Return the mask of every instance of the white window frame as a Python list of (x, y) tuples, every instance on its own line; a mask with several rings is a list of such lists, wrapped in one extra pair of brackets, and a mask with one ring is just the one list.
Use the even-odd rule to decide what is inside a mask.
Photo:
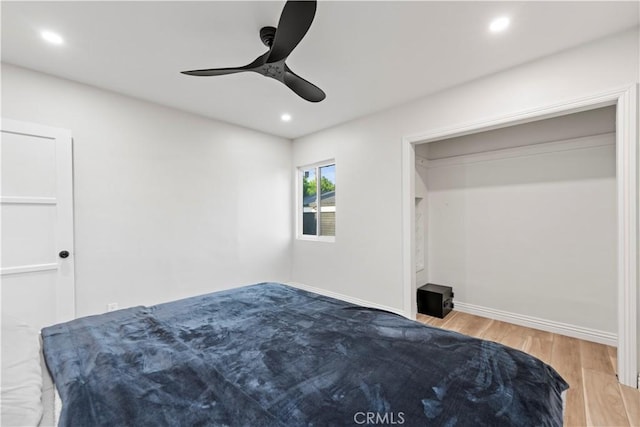
[[(318, 234), (314, 235), (303, 234), (303, 201), (302, 190), (303, 174), (305, 170), (315, 169), (316, 175), (316, 194), (321, 195), (320, 191), (321, 179), (317, 179), (320, 177), (320, 168), (327, 166), (336, 165), (335, 159), (330, 159), (297, 167), (296, 176), (296, 183), (295, 187), (296, 195), (295, 199), (296, 203), (295, 213), (296, 217), (296, 238), (299, 240), (326, 242), (335, 242), (335, 236), (322, 236)], [(316, 232), (319, 234), (321, 225), (320, 225), (319, 216), (316, 225)]]

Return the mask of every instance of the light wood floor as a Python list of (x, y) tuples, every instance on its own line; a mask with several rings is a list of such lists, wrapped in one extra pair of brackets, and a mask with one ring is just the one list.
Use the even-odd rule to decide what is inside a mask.
[(619, 384), (616, 377), (616, 348), (586, 341), (459, 312), (453, 311), (443, 319), (418, 314), (417, 320), (426, 324), (497, 342), (526, 352), (540, 359), (553, 367), (569, 384), (564, 421), (565, 426), (640, 426), (640, 391)]

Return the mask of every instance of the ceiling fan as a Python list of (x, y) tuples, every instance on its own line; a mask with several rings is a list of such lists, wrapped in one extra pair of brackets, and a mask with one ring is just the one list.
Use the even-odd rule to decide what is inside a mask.
[(305, 35), (310, 27), (316, 12), (317, 1), (287, 1), (281, 14), (277, 28), (267, 26), (260, 29), (260, 39), (269, 48), (267, 52), (245, 66), (237, 67), (183, 71), (182, 74), (197, 76), (216, 76), (248, 71), (252, 71), (277, 80), (284, 84), (305, 100), (312, 102), (320, 102), (327, 96), (321, 89), (294, 73), (285, 62), (287, 58)]

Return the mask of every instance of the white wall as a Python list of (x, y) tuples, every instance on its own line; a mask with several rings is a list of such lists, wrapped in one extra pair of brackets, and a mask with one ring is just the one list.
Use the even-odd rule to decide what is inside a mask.
[(118, 302), (121, 307), (160, 302), (234, 286), (268, 280), (287, 281), (290, 275), (291, 223), (291, 141), (219, 122), (9, 65), (2, 64), (2, 117), (71, 129), (74, 139), (75, 242), (77, 315), (105, 312), (107, 302)]
[(292, 279), (313, 286), (402, 310), (403, 304), (402, 272), (401, 163), (401, 137), (482, 121), (594, 94), (639, 82), (638, 30), (635, 29), (438, 93), (409, 104), (360, 119), (295, 140), (293, 147), (293, 166), (314, 162), (326, 158), (335, 158), (338, 175), (336, 242), (332, 244), (294, 241), (293, 250)]

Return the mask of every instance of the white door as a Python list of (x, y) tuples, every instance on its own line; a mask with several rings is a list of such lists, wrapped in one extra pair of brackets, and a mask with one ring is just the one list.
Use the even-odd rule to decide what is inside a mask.
[(1, 158), (1, 261), (1, 307), (3, 314), (8, 314), (37, 328), (72, 319), (75, 315), (72, 178), (72, 141), (70, 131), (4, 119), (1, 124), (0, 152)]

